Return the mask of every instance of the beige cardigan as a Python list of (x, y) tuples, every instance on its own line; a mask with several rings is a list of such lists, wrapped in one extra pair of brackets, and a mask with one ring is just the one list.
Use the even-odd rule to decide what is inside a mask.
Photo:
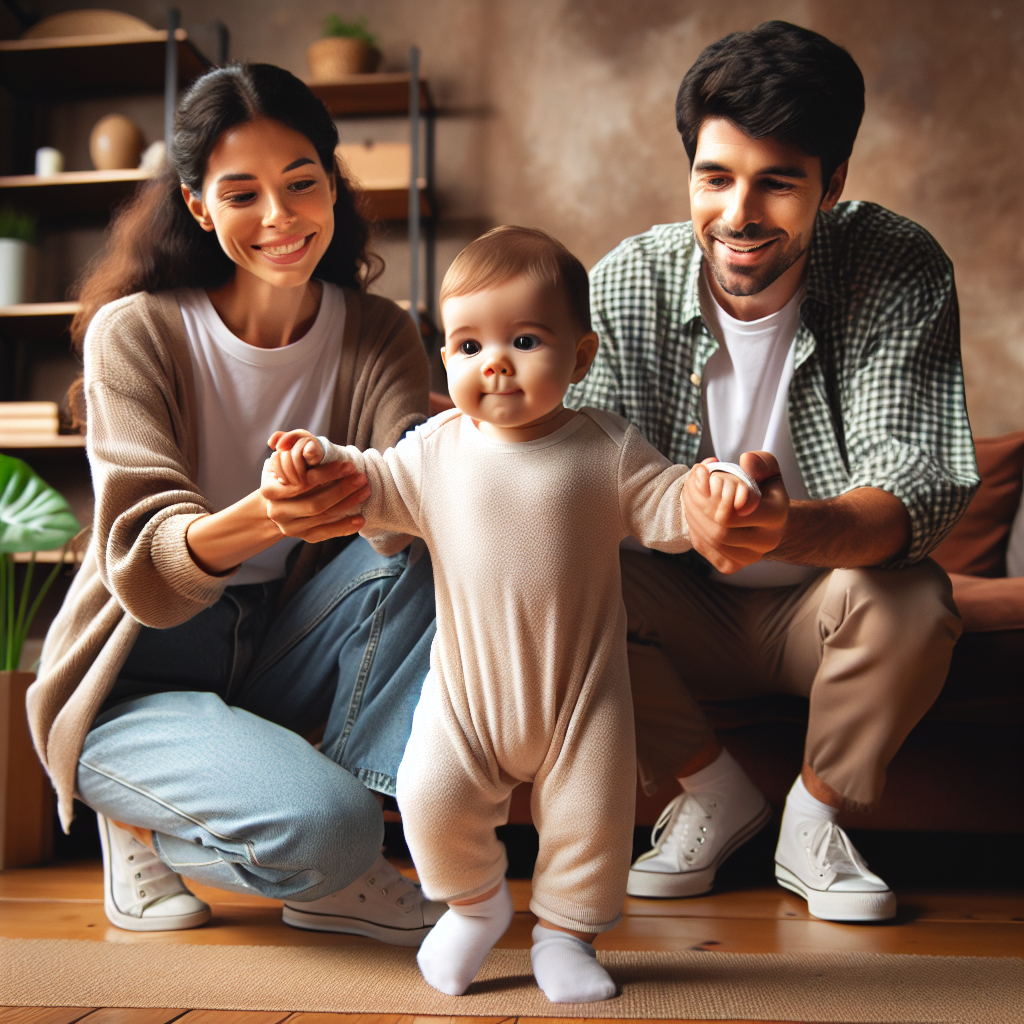
[[(60, 820), (66, 831), (71, 822), (78, 760), (87, 734), (143, 624), (161, 629), (178, 625), (217, 601), (232, 576), (209, 576), (192, 560), (184, 538), (190, 522), (215, 510), (196, 485), (198, 449), (196, 401), (187, 339), (176, 295), (139, 293), (112, 302), (97, 311), (85, 348), (85, 390), (88, 412), (87, 448), (95, 493), (95, 511), (89, 548), (46, 638), (39, 677), (28, 691), (27, 710), (35, 747), (57, 791)], [(385, 450), (428, 414), (429, 371), (423, 346), (409, 316), (389, 300), (345, 289), (346, 315), (341, 360), (329, 435), (333, 441)], [(307, 546), (298, 562), (309, 573), (317, 550)]]

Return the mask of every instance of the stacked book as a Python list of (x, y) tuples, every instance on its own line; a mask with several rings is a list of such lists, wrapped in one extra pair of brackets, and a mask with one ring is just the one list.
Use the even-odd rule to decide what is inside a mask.
[(59, 432), (59, 415), (57, 402), (0, 402), (0, 447), (33, 447), (50, 438), (56, 438)]

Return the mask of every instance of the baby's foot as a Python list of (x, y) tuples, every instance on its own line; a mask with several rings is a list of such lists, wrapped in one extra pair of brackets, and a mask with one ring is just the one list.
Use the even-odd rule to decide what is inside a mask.
[(449, 995), (462, 995), (473, 980), (490, 950), (508, 928), (513, 916), (513, 905), (507, 884), (503, 879), (498, 891), (488, 899), (472, 904), (450, 906), (427, 935), (419, 949), (417, 961), (425, 980), (435, 988)]
[(549, 1000), (556, 1003), (582, 1003), (599, 1001), (611, 998), (617, 993), (615, 983), (596, 959), (596, 953), (591, 945), (565, 932), (548, 929), (539, 924), (534, 927), (532, 934), (531, 962), (537, 983)]

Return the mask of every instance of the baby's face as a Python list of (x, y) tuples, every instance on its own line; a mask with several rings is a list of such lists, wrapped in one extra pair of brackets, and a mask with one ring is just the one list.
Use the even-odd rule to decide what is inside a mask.
[(596, 336), (591, 333), (580, 336), (562, 290), (524, 275), (492, 288), (446, 300), (442, 311), (446, 330), (446, 343), (442, 355), (448, 374), (449, 391), (456, 406), (474, 420), (507, 430), (532, 426), (558, 412), (568, 386), (584, 377), (596, 350)]

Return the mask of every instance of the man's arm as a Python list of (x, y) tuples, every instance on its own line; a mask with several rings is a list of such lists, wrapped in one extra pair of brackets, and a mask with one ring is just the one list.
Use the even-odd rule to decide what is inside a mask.
[(751, 500), (739, 511), (721, 500), (721, 490), (736, 485), (718, 473), (714, 482), (705, 465), (697, 465), (687, 478), (683, 499), (693, 547), (721, 572), (730, 574), (763, 558), (825, 568), (873, 566), (894, 558), (905, 550), (910, 538), (910, 518), (900, 499), (877, 488), (859, 488), (833, 499), (790, 502), (774, 457), (765, 451), (741, 455), (740, 464), (762, 487), (761, 501)]

